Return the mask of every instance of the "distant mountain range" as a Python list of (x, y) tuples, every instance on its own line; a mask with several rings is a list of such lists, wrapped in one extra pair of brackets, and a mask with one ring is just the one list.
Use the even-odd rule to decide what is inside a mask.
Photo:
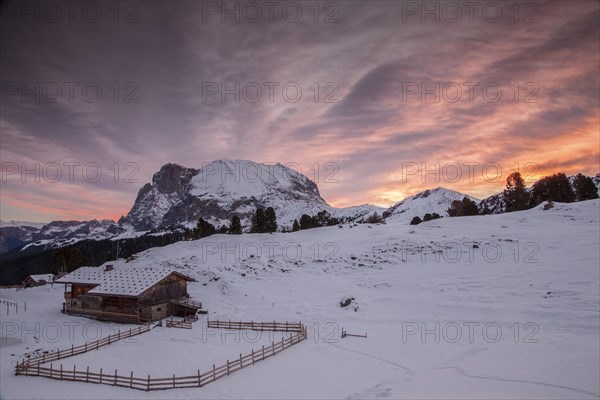
[[(207, 164), (200, 169), (189, 168), (173, 163), (164, 165), (153, 176), (152, 181), (141, 188), (130, 211), (117, 222), (109, 220), (74, 221), (56, 221), (45, 224), (20, 221), (0, 222), (0, 253), (31, 246), (60, 247), (83, 240), (115, 239), (140, 236), (150, 232), (170, 231), (175, 229), (195, 226), (200, 217), (218, 227), (229, 224), (229, 219), (234, 215), (239, 216), (245, 230), (249, 229), (252, 215), (258, 207), (275, 209), (279, 226), (289, 228), (295, 219), (299, 219), (303, 214), (314, 215), (324, 210), (343, 222), (359, 221), (377, 211), (386, 221), (408, 224), (413, 217), (431, 213), (447, 216), (447, 211), (452, 201), (467, 197), (476, 202), (482, 210), (485, 206), (493, 213), (504, 213), (504, 201), (502, 193), (494, 195), (480, 201), (462, 193), (440, 187), (418, 193), (399, 202), (387, 209), (368, 204), (344, 208), (331, 207), (320, 195), (317, 184), (298, 172), (281, 164), (265, 164), (244, 160), (220, 159)], [(600, 188), (600, 173), (593, 179)]]

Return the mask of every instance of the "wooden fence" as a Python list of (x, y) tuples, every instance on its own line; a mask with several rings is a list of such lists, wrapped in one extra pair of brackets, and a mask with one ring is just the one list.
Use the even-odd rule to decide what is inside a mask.
[[(25, 360), (16, 366), (16, 375), (39, 376), (60, 380), (83, 382), (125, 387), (141, 390), (161, 390), (179, 388), (201, 387), (248, 366), (253, 365), (257, 362), (273, 356), (307, 338), (306, 329), (302, 324), (278, 323), (251, 323), (255, 327), (259, 327), (263, 330), (276, 330), (271, 328), (287, 327), (291, 333), (293, 327), (295, 334), (276, 342), (267, 347), (263, 346), (257, 352), (253, 349), (251, 353), (244, 356), (240, 354), (235, 360), (229, 360), (224, 364), (218, 367), (213, 364), (213, 368), (203, 373), (199, 369), (195, 375), (179, 377), (151, 378), (150, 374), (146, 378), (134, 377), (132, 370), (128, 376), (117, 374), (119, 370), (115, 369), (114, 374), (106, 373), (101, 369), (99, 373), (91, 372), (88, 366), (85, 371), (77, 369), (75, 364), (72, 369), (64, 370), (62, 364), (56, 369), (51, 362), (50, 367), (42, 367), (43, 362), (30, 362), (39, 358)], [(223, 325), (223, 329), (235, 329), (239, 326), (244, 326), (249, 323), (226, 321), (210, 321), (214, 325)], [(73, 347), (69, 353), (73, 353), (73, 349), (78, 349)], [(253, 329), (244, 327), (240, 329)], [(76, 354), (81, 354), (74, 350)]]
[(184, 320), (176, 320), (170, 319), (172, 320), (167, 320), (166, 325), (167, 327), (178, 328), (188, 329), (192, 329), (192, 322), (191, 322)]
[[(71, 348), (60, 349), (57, 351), (41, 355), (33, 358), (28, 357), (20, 363), (21, 366), (28, 366), (47, 363), (84, 353), (91, 350), (96, 350), (101, 347), (109, 345), (117, 341), (147, 332), (151, 329), (151, 325), (144, 325), (136, 328), (118, 332), (117, 334), (113, 334), (101, 339), (91, 342), (87, 342), (83, 345), (77, 346), (76, 347), (72, 345)], [(19, 363), (17, 365), (17, 370), (19, 367)]]
[(232, 321), (224, 321), (216, 320), (212, 321), (208, 320), (208, 328), (215, 328), (228, 329), (243, 330), (266, 331), (295, 332), (301, 332), (305, 329), (302, 323), (290, 323), (286, 321), (285, 323), (279, 322), (258, 322), (250, 321), (252, 322)]

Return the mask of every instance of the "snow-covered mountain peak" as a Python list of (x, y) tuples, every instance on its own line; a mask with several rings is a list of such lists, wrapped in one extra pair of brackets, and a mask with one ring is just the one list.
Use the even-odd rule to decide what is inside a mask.
[(153, 177), (152, 182), (145, 185), (139, 192), (131, 211), (119, 222), (130, 225), (137, 230), (147, 230), (177, 225), (194, 225), (201, 217), (217, 226), (227, 224), (232, 215), (238, 215), (248, 226), (250, 217), (257, 207), (272, 207), (276, 209), (279, 220), (286, 225), (304, 213), (312, 214), (329, 206), (321, 197), (317, 185), (305, 176), (279, 163), (261, 163), (245, 160), (218, 159), (204, 164), (199, 169), (187, 168), (177, 164), (165, 164)]
[(191, 195), (198, 196), (214, 195), (219, 197), (248, 198), (253, 197), (257, 198), (267, 193), (286, 191), (295, 192), (301, 195), (312, 195), (320, 198), (317, 185), (305, 176), (279, 163), (273, 164), (260, 163), (247, 160), (238, 160), (220, 159), (203, 165), (197, 174), (193, 177)]
[(413, 217), (418, 216), (422, 218), (425, 213), (436, 213), (442, 216), (448, 216), (447, 211), (453, 200), (461, 200), (466, 197), (478, 203), (479, 200), (471, 196), (449, 189), (438, 187), (434, 189), (429, 189), (408, 197), (397, 203), (384, 212), (383, 216), (387, 219), (393, 221), (398, 221), (403, 222), (410, 221)]

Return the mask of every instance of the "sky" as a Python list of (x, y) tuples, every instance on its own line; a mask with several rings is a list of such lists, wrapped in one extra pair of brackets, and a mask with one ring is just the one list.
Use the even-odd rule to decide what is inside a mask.
[(529, 184), (543, 176), (559, 172), (594, 175), (600, 171), (600, 3), (596, 1), (497, 2), (373, 1), (260, 1), (256, 2), (162, 1), (4, 2), (0, 30), (0, 79), (2, 83), (0, 122), (0, 153), (1, 165), (0, 219), (29, 221), (115, 219), (128, 213), (139, 190), (162, 165), (170, 162), (196, 168), (219, 158), (279, 162), (300, 171), (316, 182), (324, 199), (332, 205), (342, 207), (367, 203), (388, 206), (424, 189), (441, 186), (482, 198), (502, 190), (510, 173), (519, 170)]

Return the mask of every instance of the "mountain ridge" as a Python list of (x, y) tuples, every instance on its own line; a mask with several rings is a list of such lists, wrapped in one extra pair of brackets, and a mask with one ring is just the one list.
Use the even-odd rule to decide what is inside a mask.
[[(413, 217), (436, 213), (445, 217), (452, 201), (466, 197), (476, 202), (481, 210), (486, 207), (494, 214), (504, 213), (503, 193), (501, 192), (480, 200), (463, 193), (442, 187), (428, 189), (407, 197), (388, 208), (368, 204), (339, 208), (329, 205), (321, 196), (317, 184), (305, 176), (279, 163), (267, 164), (244, 160), (219, 159), (203, 164), (201, 168), (191, 168), (175, 163), (164, 164), (153, 176), (151, 181), (140, 188), (130, 211), (116, 222), (111, 220), (69, 221), (53, 221), (49, 223), (33, 223), (25, 221), (0, 222), (0, 253), (32, 245), (60, 247), (85, 239), (97, 240), (135, 237), (151, 232), (167, 231), (183, 227), (192, 228), (200, 217), (218, 227), (228, 225), (231, 216), (238, 215), (245, 230), (249, 229), (252, 215), (258, 207), (275, 209), (279, 226), (286, 229), (291, 228), (293, 221), (300, 218), (302, 214), (315, 215), (321, 211), (326, 211), (342, 222), (359, 221), (377, 211), (386, 221), (408, 224)], [(600, 189), (600, 173), (591, 179)]]

